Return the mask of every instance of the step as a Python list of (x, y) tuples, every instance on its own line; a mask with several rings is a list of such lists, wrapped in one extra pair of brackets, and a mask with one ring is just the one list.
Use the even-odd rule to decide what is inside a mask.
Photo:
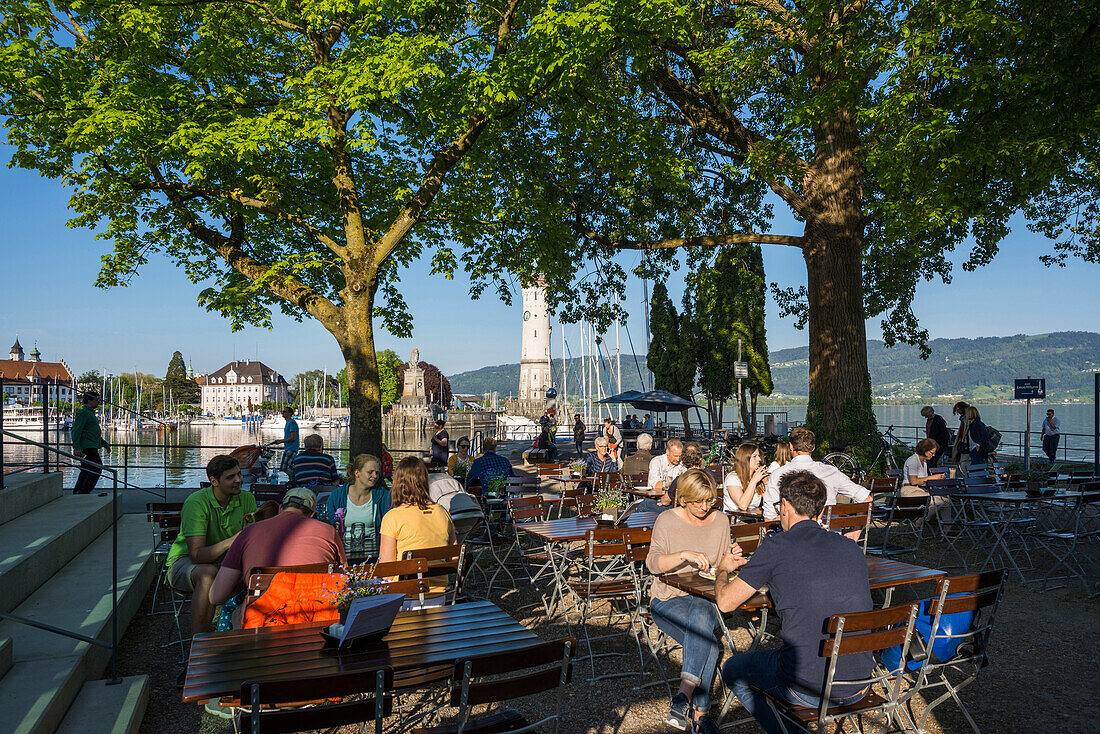
[(55, 734), (136, 734), (140, 727), (148, 703), (150, 688), (148, 676), (140, 675), (122, 678), (120, 683), (111, 686), (106, 680), (90, 681), (84, 684)]
[(0, 589), (4, 590), (0, 598), (0, 611), (10, 612), (110, 526), (111, 512), (110, 498), (88, 495), (70, 496), (56, 499), (21, 515), (0, 526)]
[[(101, 677), (109, 660), (109, 650), (3, 619), (0, 623), (0, 637), (12, 637), (14, 658), (12, 667), (0, 682), (0, 734), (53, 734), (85, 681)], [(111, 532), (109, 528), (14, 610), (14, 614), (109, 642), (111, 631)], [(149, 525), (143, 515), (127, 515), (119, 519), (118, 546), (119, 587), (118, 599), (120, 639), (156, 575), (156, 569), (151, 556)]]
[(62, 476), (60, 472), (53, 472), (48, 474), (24, 472), (17, 474), (4, 475), (4, 489), (0, 489), (0, 526), (36, 508), (62, 497)]
[(3, 678), (4, 674), (12, 667), (13, 654), (12, 650), (13, 646), (11, 638), (2, 638), (0, 641), (0, 678)]

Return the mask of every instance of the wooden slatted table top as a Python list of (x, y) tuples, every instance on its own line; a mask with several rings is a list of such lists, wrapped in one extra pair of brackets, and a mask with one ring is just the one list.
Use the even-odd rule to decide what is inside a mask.
[[(517, 524), (517, 528), (541, 540), (556, 543), (578, 541), (585, 540), (588, 532), (596, 528), (597, 524), (593, 518), (589, 517), (579, 518), (575, 517), (555, 520)], [(629, 528), (652, 528), (658, 515), (654, 513), (635, 512), (628, 517), (621, 527)]]
[(392, 666), (398, 675), (442, 665), (452, 665), (458, 660), (473, 656), (510, 651), (519, 652), (542, 641), (491, 602), (473, 602), (399, 613), (389, 632), (383, 640), (359, 650), (338, 653), (332, 648), (326, 648), (319, 631), (326, 624), (314, 623), (200, 634), (194, 637), (181, 700), (187, 702), (237, 695), (245, 681), (340, 677), (386, 665)]
[[(867, 556), (870, 589), (874, 590), (941, 579), (947, 577), (947, 572), (937, 569), (931, 569), (902, 562)], [(690, 573), (661, 575), (661, 580), (670, 586), (693, 595), (715, 601), (715, 581), (704, 577), (696, 571)], [(757, 593), (743, 604), (739, 609), (749, 611), (771, 605), (766, 594)]]

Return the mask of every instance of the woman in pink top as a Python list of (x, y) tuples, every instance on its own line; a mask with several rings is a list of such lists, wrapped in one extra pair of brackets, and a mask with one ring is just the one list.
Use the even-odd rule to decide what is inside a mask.
[(660, 575), (715, 569), (730, 550), (730, 525), (726, 515), (713, 507), (718, 491), (714, 477), (707, 470), (695, 468), (684, 472), (677, 480), (676, 507), (659, 515), (654, 525), (650, 549), (646, 561), (647, 568), (656, 576), (651, 587), (650, 609), (656, 625), (683, 646), (680, 689), (673, 698), (665, 723), (682, 730), (694, 726), (694, 731), (709, 734), (719, 731), (709, 714), (709, 692), (723, 645), (714, 632), (720, 624), (714, 604), (706, 599), (686, 594), (660, 581)]

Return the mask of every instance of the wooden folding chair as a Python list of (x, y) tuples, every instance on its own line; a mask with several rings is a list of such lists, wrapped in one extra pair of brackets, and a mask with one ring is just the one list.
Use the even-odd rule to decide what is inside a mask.
[[(931, 631), (920, 652), (909, 656), (916, 662), (906, 664), (906, 676), (912, 684), (902, 697), (911, 710), (911, 698), (920, 694), (925, 701), (923, 714), (916, 727), (916, 731), (924, 731), (924, 726), (935, 708), (949, 699), (953, 699), (976, 734), (980, 731), (959, 695), (960, 691), (974, 681), (982, 668), (987, 665), (987, 651), (998, 606), (1002, 597), (1007, 574), (1005, 569), (939, 580), (934, 598), (922, 602), (924, 613), (932, 616)], [(959, 631), (940, 630), (944, 615), (972, 615), (972, 620), (966, 629)], [(944, 642), (950, 642), (955, 654), (943, 661), (935, 654)], [(939, 696), (931, 700), (929, 695), (942, 691)]]
[[(874, 544), (865, 543), (865, 550), (867, 554), (893, 559), (903, 556), (916, 556), (922, 536), (923, 522), (928, 513), (931, 496), (897, 496), (892, 498), (874, 514), (882, 521), (880, 541)], [(900, 542), (907, 539), (907, 543)]]
[(872, 503), (868, 502), (830, 505), (825, 508), (822, 521), (823, 526), (830, 530), (844, 534), (861, 529), (860, 544), (866, 554), (872, 513)]
[[(834, 722), (838, 722), (838, 731), (843, 731), (845, 719), (877, 713), (885, 716), (890, 723), (908, 731), (914, 728), (903, 703), (902, 676), (905, 666), (919, 605), (912, 603), (872, 611), (835, 615), (829, 619), (820, 656), (828, 658), (824, 684), (819, 695), (820, 703), (817, 707), (799, 706), (762, 691), (784, 731), (823, 731)], [(836, 669), (840, 658), (846, 655), (880, 651), (897, 645), (901, 645), (901, 657), (897, 669), (889, 670), (878, 664), (869, 677), (856, 680), (837, 680)], [(849, 688), (858, 686), (868, 691), (859, 701), (833, 706), (830, 697), (835, 687), (842, 684)], [(883, 693), (874, 690), (875, 685), (881, 687)]]
[[(465, 544), (455, 544), (455, 545), (409, 550), (404, 553), (404, 560), (417, 559), (424, 559), (427, 563), (427, 576), (448, 576), (448, 585), (444, 595), (451, 597), (447, 604), (455, 604), (461, 591), (463, 582), (469, 570), (469, 560)], [(455, 578), (454, 583), (449, 582), (451, 574)]]
[[(519, 653), (496, 653), (456, 662), (450, 681), (450, 706), (459, 708), (459, 722), (413, 730), (413, 734), (488, 734), (492, 732), (508, 732), (515, 734), (535, 731), (546, 725), (557, 734), (565, 686), (570, 684), (576, 644), (575, 638), (565, 638), (535, 645)], [(510, 710), (488, 711), (480, 717), (473, 717), (473, 710), (479, 705), (489, 705), (554, 690), (558, 691), (554, 713), (532, 723), (517, 712)]]
[[(391, 666), (354, 672), (335, 679), (293, 676), (282, 680), (247, 681), (241, 685), (239, 715), (234, 724), (234, 729), (255, 734), (274, 734), (333, 729), (352, 724), (361, 724), (364, 732), (368, 721), (374, 721), (375, 734), (382, 734), (384, 717), (392, 715), (394, 676)], [(357, 696), (352, 700), (328, 704), (327, 699)], [(321, 705), (294, 706), (305, 702), (312, 703), (321, 701)]]

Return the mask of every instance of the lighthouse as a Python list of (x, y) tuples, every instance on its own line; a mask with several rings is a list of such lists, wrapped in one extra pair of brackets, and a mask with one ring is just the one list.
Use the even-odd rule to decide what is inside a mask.
[(550, 316), (545, 297), (544, 282), (540, 279), (535, 285), (523, 289), (522, 294), (523, 305), (522, 324), (522, 346), (518, 396), (520, 401), (527, 404), (532, 408), (542, 408), (545, 404), (547, 391), (552, 385), (550, 365), (551, 361), (550, 342), (551, 335)]

